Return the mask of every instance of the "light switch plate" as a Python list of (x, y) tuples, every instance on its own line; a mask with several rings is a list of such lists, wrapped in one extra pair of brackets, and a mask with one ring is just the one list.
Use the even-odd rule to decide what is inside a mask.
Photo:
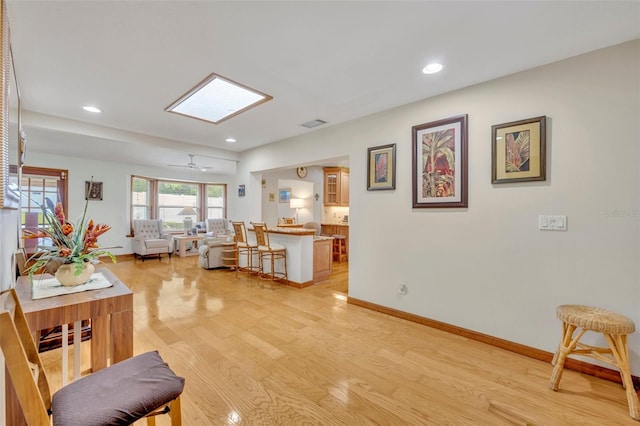
[(567, 215), (539, 215), (538, 222), (539, 230), (562, 231), (567, 231)]

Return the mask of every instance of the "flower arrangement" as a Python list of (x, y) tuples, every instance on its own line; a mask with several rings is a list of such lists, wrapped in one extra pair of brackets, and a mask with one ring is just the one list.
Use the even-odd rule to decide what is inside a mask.
[(29, 261), (33, 261), (32, 265), (27, 268), (30, 276), (51, 262), (57, 261), (62, 264), (72, 264), (74, 268), (74, 275), (78, 276), (82, 273), (87, 262), (97, 261), (98, 257), (105, 255), (110, 257), (113, 263), (117, 263), (114, 255), (104, 249), (100, 249), (97, 243), (98, 237), (112, 228), (107, 224), (94, 224), (92, 219), (87, 222), (86, 216), (88, 201), (86, 201), (83, 213), (76, 225), (66, 219), (62, 204), (58, 202), (53, 211), (43, 207), (44, 220), (48, 226), (34, 231), (24, 230), (24, 239), (41, 238), (49, 238), (53, 243), (52, 247), (41, 248), (30, 257)]

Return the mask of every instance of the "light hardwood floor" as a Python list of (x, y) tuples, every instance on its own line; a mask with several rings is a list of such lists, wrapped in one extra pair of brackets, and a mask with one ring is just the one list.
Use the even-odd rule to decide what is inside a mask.
[[(629, 418), (624, 391), (620, 385), (566, 370), (557, 393), (548, 389), (552, 365), (481, 343), (346, 303), (347, 266), (337, 264), (331, 280), (303, 290), (277, 285), (272, 289), (260, 286), (258, 280), (224, 270), (204, 270), (197, 265), (197, 257), (175, 258), (170, 260), (124, 261), (108, 267), (134, 291), (134, 353), (157, 349), (175, 372), (187, 379), (182, 402), (183, 425), (618, 425), (638, 424)], [(42, 354), (54, 391), (60, 376), (60, 349)], [(87, 346), (83, 342), (83, 368), (88, 368)], [(166, 419), (160, 417), (157, 424), (167, 425)]]

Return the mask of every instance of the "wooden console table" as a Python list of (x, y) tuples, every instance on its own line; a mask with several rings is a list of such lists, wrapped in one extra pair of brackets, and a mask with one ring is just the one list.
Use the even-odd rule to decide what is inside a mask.
[[(91, 349), (91, 367), (94, 372), (106, 367), (108, 358), (114, 363), (131, 357), (133, 353), (133, 292), (124, 284), (105, 266), (96, 266), (96, 272), (100, 272), (114, 285), (104, 289), (87, 291), (35, 300), (31, 299), (31, 284), (28, 276), (19, 277), (16, 286), (16, 291), (34, 338), (40, 330), (90, 319), (92, 328)], [(46, 274), (42, 276), (35, 275), (34, 280), (41, 278), (51, 278), (51, 275)]]

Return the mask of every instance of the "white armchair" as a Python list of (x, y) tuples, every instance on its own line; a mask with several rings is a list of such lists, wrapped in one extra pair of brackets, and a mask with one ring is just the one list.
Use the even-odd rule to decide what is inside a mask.
[(170, 258), (174, 247), (173, 238), (170, 234), (163, 232), (162, 220), (157, 220), (137, 219), (133, 221), (134, 233), (133, 246), (134, 258), (137, 254), (144, 260), (148, 256), (156, 256), (160, 259), (162, 253), (167, 253)]
[(224, 266), (223, 257), (223, 251), (227, 248), (223, 244), (232, 241), (227, 219), (208, 219), (206, 223), (207, 232), (204, 240), (199, 249), (199, 261), (201, 266), (206, 269), (218, 268)]
[(230, 231), (229, 227), (228, 220), (223, 218), (218, 218), (214, 219), (207, 219), (206, 224), (206, 237), (219, 237), (226, 236), (230, 235)]

